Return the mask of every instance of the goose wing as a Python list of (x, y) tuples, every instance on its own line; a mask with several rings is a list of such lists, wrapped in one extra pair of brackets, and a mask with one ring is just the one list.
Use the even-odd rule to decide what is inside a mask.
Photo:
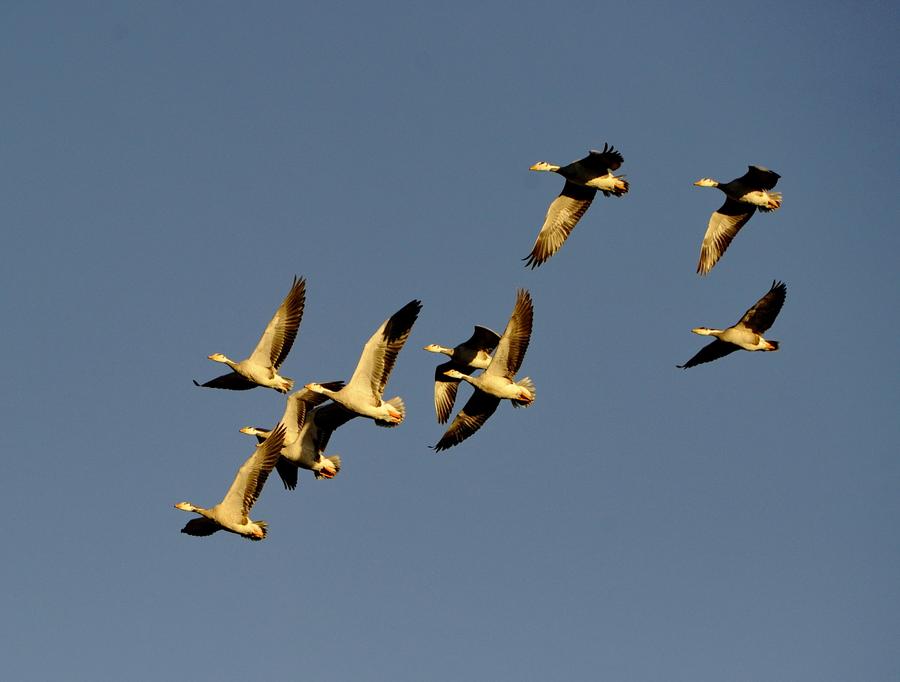
[(677, 365), (677, 367), (685, 369), (716, 360), (738, 350), (739, 346), (716, 339), (704, 347), (683, 365)]
[(561, 193), (549, 206), (544, 222), (533, 246), (531, 253), (525, 258), (526, 266), (534, 269), (542, 264), (559, 250), (574, 228), (591, 204), (596, 194), (596, 189), (572, 183), (567, 180)]
[(491, 361), (485, 372), (491, 374), (503, 376), (513, 380), (520, 367), (528, 347), (532, 331), (533, 317), (533, 303), (530, 293), (523, 288), (517, 291), (517, 298), (512, 314)]
[(763, 167), (751, 165), (746, 173), (736, 180), (740, 183), (750, 187), (766, 190), (773, 189), (781, 175)]
[(278, 369), (288, 354), (297, 335), (304, 310), (306, 288), (305, 279), (295, 277), (290, 290), (268, 324), (252, 354), (249, 359), (253, 364)]
[(315, 410), (312, 417), (317, 430), (315, 442), (315, 446), (319, 452), (324, 451), (333, 432), (333, 431), (359, 415), (348, 410), (341, 405), (336, 403), (331, 403), (320, 407)]
[(208, 536), (222, 529), (220, 525), (210, 519), (203, 517), (189, 520), (180, 532), (194, 536)]
[(448, 420), (454, 405), (459, 385), (459, 380), (448, 377), (445, 373), (447, 370), (454, 369), (469, 375), (474, 371), (470, 366), (451, 360), (435, 367), (434, 403), (438, 423), (444, 423)]
[(475, 325), (473, 335), (461, 345), (476, 350), (482, 350), (490, 353), (495, 349), (500, 339), (500, 335), (488, 328), (479, 325)]
[(298, 437), (306, 419), (307, 403), (303, 400), (301, 394), (306, 391), (298, 391), (291, 395), (287, 398), (285, 410), (281, 422), (286, 427), (285, 442), (289, 444), (293, 442)]
[(760, 335), (770, 328), (780, 312), (786, 297), (786, 286), (784, 282), (773, 281), (771, 289), (749, 309), (745, 313), (735, 326), (741, 326)]
[(380, 400), (388, 379), (396, 361), (397, 356), (405, 343), (421, 309), (421, 300), (412, 300), (384, 322), (366, 343), (355, 371), (348, 384), (356, 390), (370, 391), (373, 396)]
[(697, 267), (697, 273), (704, 276), (709, 272), (724, 253), (735, 236), (741, 228), (751, 217), (755, 210), (755, 206), (728, 198), (720, 208), (711, 215), (701, 246), (700, 258)]
[(500, 402), (499, 398), (476, 389), (463, 408), (457, 415), (448, 429), (434, 447), (435, 451), (439, 452), (458, 444), (476, 432), (496, 410)]
[(604, 142), (604, 149), (599, 151), (597, 150), (590, 150), (590, 154), (579, 162), (584, 168), (587, 171), (595, 177), (606, 175), (609, 171), (613, 171), (619, 168), (624, 160), (621, 154), (611, 146)]
[(295, 490), (299, 481), (298, 466), (294, 463), (282, 456), (276, 461), (275, 469), (279, 476), (286, 490)]
[(236, 390), (249, 390), (259, 385), (234, 372), (230, 372), (226, 374), (215, 378), (201, 384), (193, 380), (195, 386), (221, 389)]
[(276, 464), (283, 445), (286, 429), (284, 424), (279, 423), (269, 436), (240, 467), (231, 486), (220, 504), (224, 512), (245, 521), (250, 510), (257, 499), (269, 474)]

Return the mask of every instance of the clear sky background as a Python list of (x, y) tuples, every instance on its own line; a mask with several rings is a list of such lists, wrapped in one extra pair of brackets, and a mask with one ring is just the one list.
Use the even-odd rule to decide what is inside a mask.
[[(2, 294), (4, 539), (0, 569), (0, 653), (4, 678), (20, 680), (300, 679), (345, 680), (888, 681), (900, 678), (898, 380), (897, 5), (891, 2), (593, 3), (68, 3), (0, 3), (0, 184), (3, 230)], [(190, 516), (171, 507), (177, 501), (216, 504), (254, 445), (238, 428), (275, 423), (285, 399), (266, 388), (242, 393), (196, 389), (191, 382), (222, 373), (208, 353), (245, 357), (297, 273), (308, 278), (306, 315), (283, 372), (299, 383), (350, 378), (363, 343), (386, 317), (415, 297), (425, 304), (387, 388), (407, 401), (407, 422), (392, 430), (358, 419), (335, 433), (328, 451), (342, 454), (345, 467), (334, 481), (315, 481), (306, 471), (292, 493), (273, 476), (253, 512), (270, 523), (269, 539), (256, 544), (227, 533), (197, 539), (178, 532)], [(433, 343), (456, 345), (479, 323), (502, 332), (520, 286), (535, 297), (535, 330), (522, 370), (537, 382), (537, 403), (527, 411), (503, 405), (479, 433), (444, 454), (429, 450), (443, 432), (432, 412)], [(522, 267), (561, 177), (527, 171), (538, 160), (565, 164), (606, 142), (621, 150), (632, 192), (621, 199), (599, 197), (560, 252), (535, 272)], [(691, 186), (701, 176), (732, 180), (752, 163), (781, 173), (782, 210), (754, 217), (707, 279), (694, 275), (701, 237), (722, 193)], [(688, 371), (675, 369), (706, 343), (691, 327), (731, 325), (775, 280), (788, 283), (787, 303), (769, 335), (783, 344), (780, 353), (740, 353)]]

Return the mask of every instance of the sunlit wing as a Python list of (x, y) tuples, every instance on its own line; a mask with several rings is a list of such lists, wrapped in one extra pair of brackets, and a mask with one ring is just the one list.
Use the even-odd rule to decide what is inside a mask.
[(513, 312), (490, 363), (485, 372), (491, 374), (504, 376), (512, 380), (520, 368), (529, 344), (533, 321), (533, 304), (530, 294), (527, 290), (521, 289), (517, 292), (517, 297)]
[(598, 190), (566, 181), (562, 192), (549, 206), (544, 222), (533, 246), (531, 253), (525, 259), (527, 267), (534, 268), (542, 264), (559, 250), (590, 205)]
[(305, 306), (305, 278), (298, 279), (295, 275), (292, 287), (268, 324), (250, 358), (252, 363), (264, 367), (271, 366), (278, 369), (287, 356), (297, 335)]

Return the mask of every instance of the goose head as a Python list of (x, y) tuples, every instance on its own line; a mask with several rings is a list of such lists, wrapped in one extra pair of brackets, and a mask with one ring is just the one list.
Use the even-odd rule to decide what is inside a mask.
[(220, 353), (214, 353), (210, 355), (209, 354), (208, 359), (210, 360), (222, 363), (228, 363), (228, 358), (224, 354)]
[(187, 502), (179, 502), (174, 505), (175, 508), (182, 510), (191, 512), (197, 510), (191, 503)]
[(695, 334), (707, 336), (711, 336), (721, 330), (716, 330), (711, 328), (705, 327), (697, 327), (690, 330)]
[(268, 437), (271, 432), (251, 426), (247, 426), (240, 429), (239, 428), (239, 432), (252, 436), (257, 436)]
[(559, 170), (559, 166), (544, 161), (540, 161), (531, 166), (530, 166), (529, 170), (536, 171), (554, 171)]
[(702, 178), (692, 184), (696, 186), (705, 187), (719, 187), (719, 182), (711, 178)]
[(442, 346), (438, 344), (429, 344), (424, 346), (424, 350), (435, 353), (452, 354), (453, 349), (447, 348)]

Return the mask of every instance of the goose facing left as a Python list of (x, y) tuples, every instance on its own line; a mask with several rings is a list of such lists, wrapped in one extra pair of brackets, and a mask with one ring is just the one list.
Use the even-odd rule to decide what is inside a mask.
[[(211, 360), (228, 365), (233, 371), (202, 384), (203, 387), (237, 390), (245, 390), (261, 386), (272, 388), (283, 393), (290, 391), (293, 386), (293, 380), (279, 375), (278, 370), (286, 358), (297, 335), (305, 306), (306, 284), (304, 279), (295, 276), (290, 290), (266, 327), (256, 347), (249, 357), (243, 360), (236, 362), (221, 353), (215, 353), (207, 356)], [(194, 385), (202, 386), (195, 380)]]
[(198, 507), (188, 502), (181, 502), (174, 505), (178, 509), (199, 514), (202, 518), (193, 519), (186, 524), (181, 532), (189, 535), (200, 536), (208, 536), (220, 530), (225, 530), (252, 540), (261, 540), (266, 537), (267, 525), (265, 521), (251, 520), (249, 514), (279, 456), (285, 434), (285, 427), (280, 423), (267, 440), (257, 447), (254, 452), (239, 469), (232, 484), (221, 502), (210, 509)]
[(446, 371), (447, 376), (470, 383), (476, 389), (434, 448), (438, 452), (458, 444), (475, 433), (496, 410), (502, 399), (509, 399), (514, 407), (527, 407), (533, 404), (536, 396), (536, 388), (534, 382), (526, 376), (516, 381), (515, 374), (519, 371), (529, 344), (533, 325), (533, 302), (529, 292), (523, 289), (518, 291), (513, 311), (488, 367), (479, 376), (470, 376), (456, 370)]
[(475, 324), (473, 335), (469, 339), (452, 348), (442, 346), (438, 344), (430, 344), (424, 347), (424, 350), (449, 356), (450, 360), (437, 366), (435, 372), (434, 401), (436, 416), (439, 423), (444, 423), (448, 420), (453, 408), (460, 380), (449, 377), (446, 372), (454, 370), (470, 375), (475, 369), (486, 369), (491, 362), (491, 354), (499, 342), (500, 336), (491, 329)]
[(700, 255), (696, 272), (702, 276), (708, 274), (725, 252), (738, 232), (750, 219), (756, 210), (766, 212), (778, 210), (782, 203), (782, 193), (769, 191), (776, 185), (780, 175), (764, 167), (751, 165), (743, 176), (726, 183), (721, 183), (711, 178), (702, 178), (694, 183), (695, 186), (719, 188), (726, 196), (725, 202), (719, 209), (712, 213), (701, 246)]
[(406, 342), (422, 306), (421, 301), (412, 300), (382, 323), (365, 344), (354, 373), (348, 383), (340, 390), (334, 391), (319, 383), (308, 383), (305, 388), (316, 393), (323, 394), (353, 413), (373, 419), (378, 426), (393, 427), (399, 425), (405, 417), (405, 406), (401, 396), (396, 396), (387, 401), (383, 401), (383, 393), (400, 351)]
[[(333, 431), (357, 415), (336, 404), (321, 405), (328, 397), (308, 390), (302, 390), (289, 395), (281, 421), (287, 429), (280, 455), (275, 468), (287, 490), (296, 489), (298, 481), (298, 467), (312, 471), (316, 478), (334, 478), (341, 469), (341, 457), (336, 454), (325, 456), (324, 452)], [(270, 430), (249, 426), (239, 429), (243, 434), (255, 436), (261, 444), (270, 436)], [(339, 390), (344, 382), (330, 382), (322, 385), (332, 390)]]
[(786, 284), (774, 280), (770, 290), (749, 309), (736, 324), (723, 330), (705, 327), (693, 328), (692, 332), (700, 335), (717, 337), (713, 342), (704, 347), (683, 365), (676, 366), (684, 369), (716, 360), (740, 349), (751, 351), (778, 351), (779, 341), (765, 339), (763, 335), (773, 324), (783, 306), (786, 296)]
[(622, 154), (606, 143), (601, 151), (591, 150), (588, 156), (564, 166), (560, 166), (541, 161), (531, 166), (529, 170), (555, 172), (564, 177), (566, 181), (560, 194), (550, 205), (530, 255), (524, 258), (527, 267), (535, 268), (541, 265), (559, 250), (581, 218), (590, 206), (598, 190), (606, 196), (621, 197), (629, 191), (629, 185), (623, 176), (614, 176), (613, 171), (619, 168), (623, 162)]

